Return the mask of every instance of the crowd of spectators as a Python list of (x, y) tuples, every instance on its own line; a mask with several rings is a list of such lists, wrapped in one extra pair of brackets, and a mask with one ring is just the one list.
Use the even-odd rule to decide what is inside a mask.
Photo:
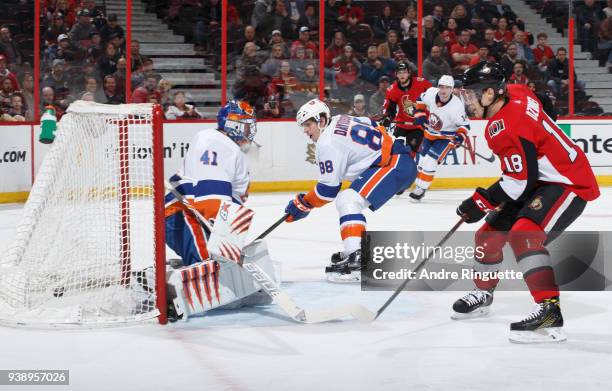
[(34, 121), (34, 82), (32, 69), (34, 50), (33, 38), (34, 26), (34, 3), (30, 0), (2, 0), (0, 4), (0, 122), (17, 121)]

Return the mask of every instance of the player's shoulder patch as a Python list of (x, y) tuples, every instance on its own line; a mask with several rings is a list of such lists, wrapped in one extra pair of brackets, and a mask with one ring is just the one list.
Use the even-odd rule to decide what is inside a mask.
[(503, 119), (499, 119), (492, 122), (487, 126), (487, 131), (489, 135), (490, 139), (496, 136), (504, 130), (505, 128), (504, 120)]

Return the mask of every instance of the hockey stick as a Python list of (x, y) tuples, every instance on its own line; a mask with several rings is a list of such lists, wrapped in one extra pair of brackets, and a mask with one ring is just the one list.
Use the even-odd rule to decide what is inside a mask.
[(463, 144), (460, 144), (459, 146), (464, 148), (465, 149), (470, 153), (475, 155), (482, 159), (491, 163), (495, 162), (495, 155), (493, 154), (488, 158), (477, 152), (470, 147)]
[[(380, 308), (377, 312), (374, 319), (377, 319), (391, 303), (403, 290), (406, 286), (412, 279), (408, 276), (402, 283)], [(462, 224), (465, 220), (462, 218), (453, 226), (439, 242), (435, 247), (441, 247), (457, 230)], [(427, 255), (416, 267), (412, 272), (416, 274), (425, 264), (431, 257), (434, 254), (435, 250)]]
[(271, 226), (262, 233), (255, 239), (251, 242), (251, 244), (255, 242), (264, 238), (281, 224), (289, 217), (289, 213), (285, 213), (284, 215)]
[[(302, 323), (321, 323), (339, 319), (350, 316), (360, 321), (369, 322), (375, 320), (375, 314), (359, 304), (351, 304), (323, 310), (313, 311), (306, 310), (296, 305), (294, 301), (284, 292), (275, 283), (257, 264), (250, 262), (238, 264), (250, 274), (251, 278), (259, 284), (262, 288), (285, 313), (295, 321)], [(181, 203), (187, 207), (190, 212), (194, 215), (201, 225), (212, 232), (212, 227), (208, 221), (187, 201), (183, 195), (179, 192), (166, 180), (165, 185)], [(283, 216), (283, 219), (278, 221), (253, 242), (245, 247), (252, 246), (258, 240), (265, 236), (285, 220), (287, 216)], [(221, 259), (222, 261), (236, 263), (230, 260)]]

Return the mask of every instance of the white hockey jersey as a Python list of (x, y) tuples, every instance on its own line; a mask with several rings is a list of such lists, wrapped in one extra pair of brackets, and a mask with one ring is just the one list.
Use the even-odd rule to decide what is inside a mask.
[(461, 99), (454, 95), (446, 103), (442, 103), (437, 96), (439, 89), (436, 87), (430, 87), (420, 96), (418, 100), (426, 105), (429, 112), (429, 125), (427, 126), (426, 133), (429, 133), (428, 138), (440, 138), (454, 135), (458, 129), (462, 127), (469, 131), (469, 120), (465, 112), (465, 107)]
[(323, 130), (316, 144), (316, 160), (321, 174), (314, 192), (307, 194), (307, 200), (314, 206), (320, 206), (333, 200), (339, 191), (343, 180), (353, 180), (368, 168), (383, 161), (383, 166), (390, 158), (391, 148), (393, 141), (385, 131), (377, 128), (376, 123), (367, 117), (355, 117), (347, 115), (337, 115), (332, 118), (329, 125)]
[[(247, 158), (238, 145), (225, 135), (214, 129), (208, 129), (198, 132), (194, 139), (190, 144), (189, 149), (184, 159), (182, 167), (173, 179), (180, 182), (180, 190), (188, 198), (196, 202), (212, 199), (218, 199), (233, 200), (240, 203), (243, 197), (247, 194), (249, 183), (249, 172)], [(171, 193), (166, 196), (166, 208), (177, 201)]]

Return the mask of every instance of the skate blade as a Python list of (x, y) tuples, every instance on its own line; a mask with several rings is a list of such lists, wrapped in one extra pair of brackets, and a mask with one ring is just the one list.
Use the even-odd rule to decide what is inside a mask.
[(361, 272), (352, 272), (349, 274), (344, 274), (337, 272), (327, 272), (326, 277), (327, 281), (334, 283), (361, 283)]
[(510, 342), (521, 344), (548, 343), (562, 342), (567, 340), (567, 336), (561, 327), (551, 327), (530, 331), (511, 331), (509, 337)]
[(490, 311), (490, 307), (488, 305), (487, 307), (483, 307), (476, 309), (476, 310), (469, 313), (461, 313), (455, 312), (451, 315), (451, 319), (456, 320), (463, 320), (484, 317), (488, 316), (488, 315)]

